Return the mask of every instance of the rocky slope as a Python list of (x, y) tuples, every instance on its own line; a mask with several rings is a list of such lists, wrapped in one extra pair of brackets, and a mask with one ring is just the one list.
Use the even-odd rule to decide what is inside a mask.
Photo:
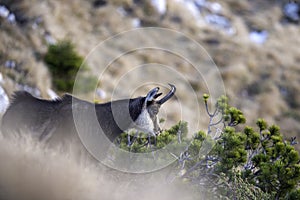
[[(103, 94), (95, 98), (101, 101), (124, 96), (126, 92), (132, 95), (144, 94), (152, 85), (143, 86), (142, 80), (157, 82), (164, 85), (167, 80), (174, 80), (178, 88), (177, 93), (178, 101), (171, 102), (164, 110), (162, 114), (166, 117), (168, 112), (168, 124), (173, 123), (182, 118), (190, 120), (190, 124), (199, 124), (196, 128), (205, 128), (206, 117), (201, 114), (204, 110), (202, 103), (195, 103), (204, 92), (208, 92), (209, 85), (213, 85), (216, 76), (209, 73), (196, 74), (190, 61), (172, 53), (177, 52), (188, 52), (192, 59), (198, 60), (201, 66), (205, 66), (207, 56), (197, 50), (186, 38), (195, 41), (205, 49), (218, 67), (227, 94), (230, 98), (232, 105), (236, 106), (244, 112), (249, 123), (253, 124), (257, 117), (264, 117), (271, 123), (278, 123), (286, 137), (299, 135), (300, 105), (300, 72), (298, 64), (300, 60), (300, 47), (299, 8), (297, 3), (291, 5), (284, 1), (239, 1), (229, 0), (225, 1), (185, 0), (148, 1), (130, 0), (39, 0), (19, 1), (0, 0), (0, 7), (0, 85), (1, 104), (0, 111), (7, 105), (6, 93), (9, 97), (14, 90), (25, 89), (38, 96), (49, 98), (53, 96), (51, 82), (51, 78), (46, 65), (43, 61), (43, 56), (47, 50), (47, 45), (63, 39), (70, 39), (76, 46), (77, 51), (83, 56), (87, 56), (87, 62), (93, 73), (98, 73), (101, 66), (107, 58), (115, 57), (101, 78), (99, 86)], [(171, 48), (175, 52), (153, 49), (136, 49), (141, 44), (160, 44), (168, 40), (168, 35), (154, 35), (150, 38), (145, 35), (137, 35), (120, 43), (112, 42), (98, 48), (93, 49), (99, 44), (117, 34), (136, 28), (144, 27), (161, 27), (178, 31), (188, 36), (183, 40), (177, 40)], [(182, 79), (166, 79), (165, 73), (160, 76), (160, 71), (154, 67), (140, 72), (132, 72), (136, 67), (151, 63), (158, 63), (175, 69)], [(128, 49), (135, 47), (135, 51), (116, 57)], [(195, 106), (199, 106), (200, 118), (195, 112)], [(93, 100), (94, 94), (83, 97)], [(189, 97), (196, 93), (195, 99)], [(182, 111), (177, 110), (179, 104)], [(128, 79), (123, 78), (129, 74)], [(134, 73), (131, 77), (129, 72)], [(112, 90), (116, 93), (114, 97)]]

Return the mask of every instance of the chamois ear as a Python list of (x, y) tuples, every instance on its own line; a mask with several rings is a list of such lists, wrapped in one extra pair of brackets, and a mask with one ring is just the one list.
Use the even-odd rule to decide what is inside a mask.
[(152, 101), (156, 98), (161, 95), (161, 93), (157, 94), (158, 90), (159, 92), (159, 87), (157, 87), (149, 91), (146, 97), (145, 102)]
[(159, 93), (155, 95), (154, 98), (155, 99), (162, 95), (162, 93)]

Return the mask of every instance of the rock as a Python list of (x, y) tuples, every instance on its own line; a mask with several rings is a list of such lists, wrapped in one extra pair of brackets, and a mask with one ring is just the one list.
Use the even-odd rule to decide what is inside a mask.
[(9, 60), (5, 61), (4, 65), (6, 68), (13, 69), (16, 67), (16, 62), (12, 60)]
[(125, 9), (123, 8), (125, 7), (118, 7), (117, 10), (118, 13), (123, 17), (127, 16), (127, 13)]
[(17, 89), (19, 90), (23, 90), (28, 92), (34, 96), (36, 97), (40, 97), (41, 95), (41, 91), (40, 93), (39, 89), (31, 87), (32, 86), (25, 85), (17, 84)]
[(135, 28), (137, 28), (141, 26), (141, 20), (139, 18), (136, 18), (132, 19), (132, 26)]
[(35, 29), (37, 29), (43, 22), (43, 18), (40, 16), (35, 19), (34, 20), (33, 25), (32, 23), (32, 28)]
[(158, 12), (158, 13), (162, 15), (166, 13), (167, 9), (167, 5), (166, 0), (151, 0), (151, 3), (153, 6)]
[(107, 1), (105, 0), (96, 0), (93, 2), (93, 6), (96, 8), (102, 7), (106, 5), (107, 3)]
[(232, 35), (236, 33), (236, 30), (233, 28), (231, 23), (229, 19), (223, 16), (216, 14), (209, 14), (205, 16), (205, 20), (207, 23), (212, 25), (222, 30), (227, 33), (227, 34)]
[(56, 44), (56, 42), (55, 38), (53, 38), (50, 32), (46, 31), (44, 35), (45, 41), (46, 39), (47, 44), (52, 45)]
[(107, 95), (106, 96), (106, 92), (102, 89), (98, 88), (96, 91), (97, 96), (102, 99), (105, 99)]
[(5, 7), (6, 6), (0, 5), (0, 16), (3, 18), (7, 18), (9, 14), (9, 10)]
[(5, 82), (4, 81), (2, 73), (0, 73), (0, 82), (1, 84)]
[(10, 12), (10, 11), (6, 6), (2, 5), (0, 5), (0, 15), (1, 17), (6, 19), (9, 23), (14, 24), (16, 23), (16, 17), (14, 13)]
[(299, 22), (300, 20), (300, 4), (299, 4), (295, 2), (291, 2), (286, 4), (285, 4), (283, 8), (283, 13), (288, 20), (294, 22)]
[(12, 24), (15, 24), (16, 23), (16, 19), (15, 14), (11, 13), (10, 13), (7, 18), (7, 21)]
[(268, 32), (265, 30), (260, 31), (258, 30), (253, 30), (255, 31), (251, 31), (249, 35), (250, 40), (255, 43), (260, 44), (266, 43), (264, 42), (267, 40), (268, 36)]
[(222, 6), (218, 3), (215, 2), (211, 3), (208, 2), (207, 6), (209, 10), (210, 9), (213, 13), (220, 13), (222, 9)]
[(0, 87), (0, 115), (3, 115), (7, 108), (8, 108), (9, 104), (9, 99), (6, 93), (2, 87), (1, 85)]

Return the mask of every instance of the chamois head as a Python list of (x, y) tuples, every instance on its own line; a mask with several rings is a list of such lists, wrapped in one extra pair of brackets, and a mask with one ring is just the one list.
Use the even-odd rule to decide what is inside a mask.
[(137, 118), (134, 122), (133, 127), (145, 133), (147, 133), (155, 136), (159, 134), (161, 131), (160, 127), (158, 122), (157, 115), (162, 104), (166, 102), (168, 100), (175, 94), (176, 88), (173, 84), (168, 84), (172, 87), (168, 94), (159, 100), (155, 100), (163, 93), (158, 93), (159, 89), (159, 87), (157, 87), (149, 91), (147, 95), (141, 99), (142, 101), (142, 105), (140, 113)]

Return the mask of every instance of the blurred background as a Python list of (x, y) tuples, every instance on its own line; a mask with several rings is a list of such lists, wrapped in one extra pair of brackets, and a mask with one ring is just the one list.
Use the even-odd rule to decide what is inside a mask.
[[(84, 59), (96, 45), (116, 34), (136, 28), (149, 27), (160, 27), (180, 31), (203, 46), (218, 67), (219, 71), (224, 82), (226, 93), (230, 99), (230, 104), (242, 110), (246, 117), (248, 124), (253, 125), (258, 117), (265, 118), (269, 124), (275, 123), (281, 126), (282, 133), (288, 138), (300, 135), (300, 58), (300, 5), (299, 1), (268, 0), (262, 1), (256, 0), (145, 0), (20, 0), (0, 0), (0, 114), (4, 112), (9, 103), (9, 99), (15, 90), (25, 90), (36, 96), (50, 99), (67, 92), (72, 92), (72, 80)], [(110, 100), (112, 96), (111, 92), (114, 87), (113, 80), (127, 72), (133, 67), (146, 63), (158, 63), (173, 67), (183, 73), (195, 92), (201, 94), (207, 91), (207, 86), (195, 76), (190, 63), (161, 51), (144, 50), (124, 56), (114, 61), (101, 81), (97, 83), (97, 78), (92, 69), (109, 55), (119, 50), (117, 46), (108, 46), (104, 52), (97, 54), (90, 62), (86, 62), (84, 85), (98, 85), (94, 97), (94, 91), (84, 94), (82, 97), (100, 102)], [(193, 115), (192, 103), (185, 93), (184, 86), (177, 84), (177, 94), (184, 104), (189, 106), (188, 115)], [(169, 104), (172, 109), (162, 112), (169, 112), (172, 123), (180, 119), (175, 111), (178, 105), (176, 102)], [(159, 36), (155, 38), (147, 38), (148, 42), (166, 39)], [(201, 128), (205, 128), (207, 122), (206, 118), (199, 122)], [(188, 48), (188, 43), (181, 42), (179, 48)], [(139, 94), (143, 94), (152, 87), (144, 87)], [(122, 45), (130, 45), (136, 41), (132, 40)], [(197, 57), (197, 53), (191, 48), (191, 54)], [(130, 78), (128, 82), (135, 82), (135, 78)], [(199, 59), (203, 58), (201, 52), (199, 52)], [(69, 52), (64, 56), (61, 52)]]

